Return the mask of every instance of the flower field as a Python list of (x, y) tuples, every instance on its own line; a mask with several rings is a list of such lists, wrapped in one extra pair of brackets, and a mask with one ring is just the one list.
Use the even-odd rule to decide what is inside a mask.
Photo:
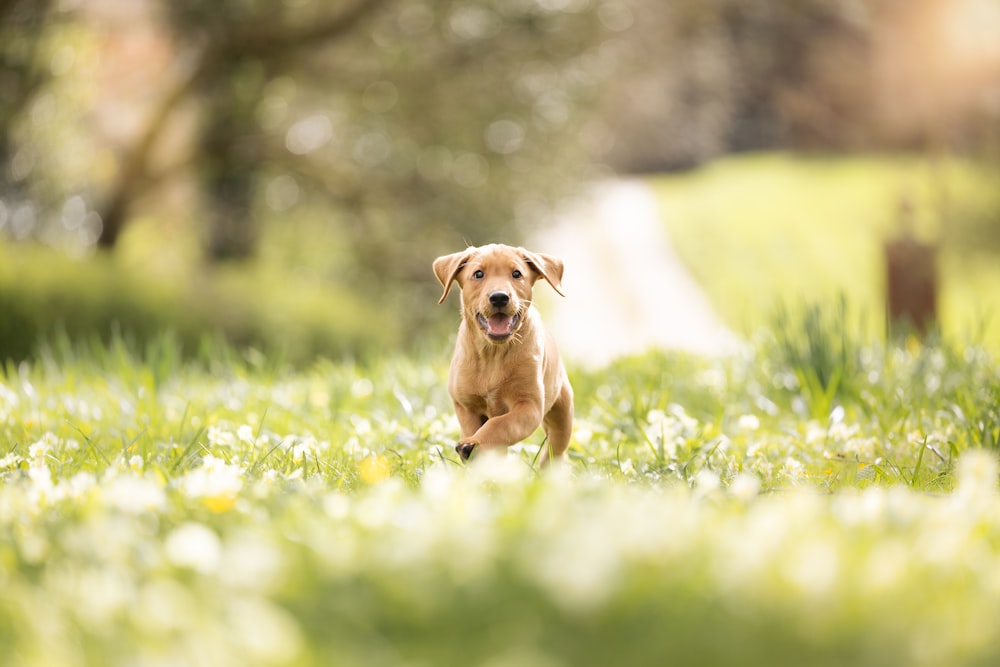
[(0, 664), (11, 667), (107, 665), (467, 665), (537, 667), (592, 665), (987, 665), (1000, 661), (1000, 500), (996, 451), (1000, 443), (1000, 366), (985, 351), (914, 342), (890, 348), (852, 344), (814, 332), (808, 341), (778, 336), (757, 341), (738, 354), (718, 361), (655, 352), (596, 371), (570, 370), (577, 395), (577, 419), (570, 463), (541, 473), (533, 465), (541, 433), (502, 459), (459, 464), (452, 448), (458, 429), (444, 387), (448, 350), (432, 360), (396, 356), (369, 366), (323, 361), (303, 370), (273, 368), (264, 356), (217, 347), (187, 362), (167, 337), (139, 353), (120, 343), (89, 349), (60, 345), (32, 364), (8, 365), (0, 376)]

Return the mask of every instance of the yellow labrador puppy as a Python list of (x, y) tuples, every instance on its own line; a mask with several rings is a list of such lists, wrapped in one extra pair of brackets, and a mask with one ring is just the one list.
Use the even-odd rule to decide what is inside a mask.
[(433, 270), (444, 289), (439, 304), (445, 300), (453, 283), (457, 282), (462, 292), (462, 320), (450, 369), (448, 389), (455, 408), (462, 436), (455, 450), (466, 461), (474, 450), (500, 451), (527, 438), (541, 425), (547, 436), (541, 463), (563, 458), (571, 436), (573, 416), (573, 392), (553, 338), (544, 328), (539, 314), (532, 304), (532, 288), (539, 277), (545, 280), (561, 295), (563, 263), (559, 258), (499, 244), (490, 244), (439, 257), (433, 262)]

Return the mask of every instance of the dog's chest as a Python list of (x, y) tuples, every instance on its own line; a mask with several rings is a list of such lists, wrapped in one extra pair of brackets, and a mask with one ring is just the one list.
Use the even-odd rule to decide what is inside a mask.
[(510, 384), (510, 378), (505, 374), (490, 368), (481, 367), (473, 369), (473, 372), (460, 374), (455, 380), (452, 392), (455, 399), (464, 404), (477, 410), (492, 414), (502, 407), (503, 402), (501, 398), (504, 392), (504, 388)]
[(537, 372), (526, 372), (526, 369), (538, 368), (538, 362), (529, 364), (517, 363), (497, 364), (481, 363), (454, 375), (451, 389), (452, 397), (457, 401), (470, 409), (492, 417), (510, 412), (513, 402), (524, 400), (541, 400), (543, 389)]

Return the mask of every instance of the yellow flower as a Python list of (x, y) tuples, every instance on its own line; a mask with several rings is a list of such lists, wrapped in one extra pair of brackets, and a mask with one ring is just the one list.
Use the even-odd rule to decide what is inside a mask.
[(369, 485), (377, 484), (387, 479), (391, 473), (391, 466), (388, 460), (381, 456), (373, 453), (372, 455), (361, 460), (358, 466), (359, 475), (364, 482)]
[(187, 473), (180, 480), (180, 487), (183, 493), (191, 498), (198, 498), (207, 509), (214, 512), (226, 512), (234, 506), (243, 484), (243, 469), (234, 464), (228, 464), (222, 459), (207, 454), (203, 459), (202, 466)]
[(221, 513), (226, 512), (232, 509), (236, 502), (236, 495), (227, 493), (213, 496), (206, 496), (202, 498), (202, 504), (210, 511), (214, 513)]

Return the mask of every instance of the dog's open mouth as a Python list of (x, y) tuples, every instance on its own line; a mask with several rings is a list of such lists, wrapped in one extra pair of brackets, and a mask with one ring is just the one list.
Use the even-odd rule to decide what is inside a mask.
[(520, 314), (509, 315), (502, 313), (497, 313), (487, 317), (480, 313), (477, 316), (477, 321), (484, 332), (491, 340), (498, 341), (502, 341), (512, 336), (518, 325), (520, 318)]

